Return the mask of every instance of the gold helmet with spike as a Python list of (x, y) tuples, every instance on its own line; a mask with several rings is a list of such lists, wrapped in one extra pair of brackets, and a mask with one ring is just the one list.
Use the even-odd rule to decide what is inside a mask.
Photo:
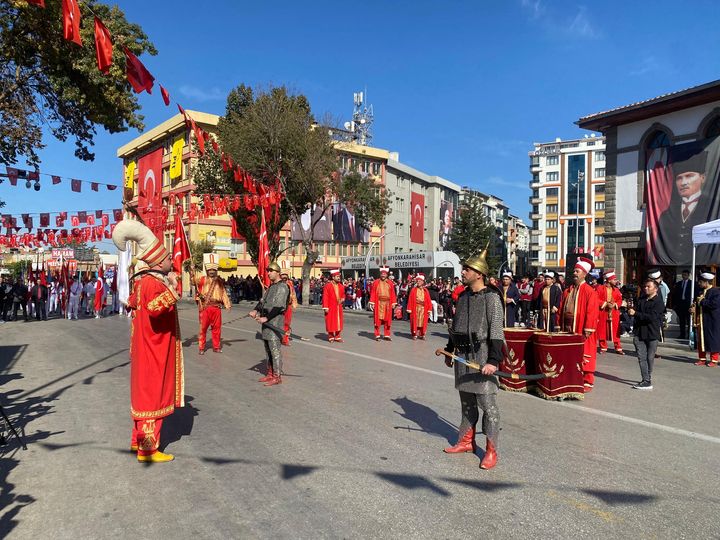
[(487, 276), (489, 273), (489, 266), (486, 259), (489, 243), (489, 241), (484, 250), (478, 255), (473, 256), (461, 262), (461, 264)]

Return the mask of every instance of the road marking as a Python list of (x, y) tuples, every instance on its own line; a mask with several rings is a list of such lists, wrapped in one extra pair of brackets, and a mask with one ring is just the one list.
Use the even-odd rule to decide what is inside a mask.
[[(526, 398), (532, 399), (538, 402), (553, 406), (560, 406), (585, 412), (591, 414), (646, 427), (669, 433), (716, 444), (720, 444), (720, 437), (713, 436), (664, 425), (632, 417), (570, 403), (566, 401), (560, 402), (540, 399), (527, 393), (513, 393)], [(353, 356), (412, 370), (454, 380), (454, 375), (403, 363), (345, 350), (341, 350), (336, 348), (311, 342), (295, 341), (294, 343)], [(250, 330), (223, 324), (228, 328), (247, 333), (257, 334), (257, 330)], [(178, 317), (183, 320), (197, 323), (197, 319)]]

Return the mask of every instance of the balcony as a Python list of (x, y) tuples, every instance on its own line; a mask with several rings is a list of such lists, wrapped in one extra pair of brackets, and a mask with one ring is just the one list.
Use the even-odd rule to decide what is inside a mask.
[(538, 213), (531, 213), (530, 215), (530, 219), (533, 220), (538, 219), (538, 220), (543, 218), (542, 214)]

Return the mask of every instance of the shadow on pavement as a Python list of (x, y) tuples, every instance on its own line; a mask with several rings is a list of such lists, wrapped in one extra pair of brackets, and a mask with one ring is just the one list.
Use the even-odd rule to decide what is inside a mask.
[(365, 331), (360, 331), (356, 334), (360, 337), (364, 337), (371, 340), (375, 341), (375, 336), (373, 332)]
[(174, 412), (165, 418), (162, 425), (160, 451), (164, 451), (169, 445), (180, 440), (183, 436), (190, 435), (192, 431), (195, 417), (199, 415), (199, 409), (193, 407), (192, 402), (194, 397), (186, 394), (185, 399), (185, 406), (180, 408), (176, 408)]
[[(457, 427), (453, 424), (440, 416), (433, 410), (425, 405), (414, 401), (406, 397), (390, 400), (403, 408), (402, 412), (394, 411), (404, 418), (414, 423), (419, 427), (418, 431), (436, 435), (445, 438), (449, 443), (454, 444), (457, 438)], [(415, 429), (402, 426), (395, 426), (395, 429), (405, 429), (415, 431)]]
[(611, 381), (616, 382), (630, 386), (637, 384), (638, 379), (629, 380), (625, 379), (612, 375), (597, 371), (596, 371), (594, 376)]
[(587, 494), (595, 497), (599, 499), (609, 506), (634, 505), (648, 504), (654, 502), (658, 497), (654, 495), (649, 495), (640, 493), (636, 493), (617, 491), (582, 489), (581, 491)]

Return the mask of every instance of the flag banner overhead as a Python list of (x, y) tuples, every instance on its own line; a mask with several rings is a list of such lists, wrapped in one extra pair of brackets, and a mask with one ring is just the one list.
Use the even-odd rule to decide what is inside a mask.
[(411, 243), (424, 243), (424, 195), (419, 193), (411, 192), (410, 225), (411, 223), (410, 236)]
[[(649, 265), (688, 266), (692, 260), (692, 227), (720, 218), (720, 199), (716, 195), (720, 187), (718, 180), (720, 157), (720, 137), (716, 137), (654, 150), (649, 155), (646, 170), (646, 213), (645, 226), (646, 254)], [(703, 244), (697, 248), (696, 263), (701, 265), (714, 264), (719, 260), (720, 250), (716, 244)]]
[(160, 240), (164, 240), (162, 230), (163, 222), (160, 218), (161, 204), (162, 178), (162, 162), (163, 148), (158, 148), (152, 152), (141, 157), (138, 161), (138, 211), (142, 215), (145, 222), (153, 231)]

